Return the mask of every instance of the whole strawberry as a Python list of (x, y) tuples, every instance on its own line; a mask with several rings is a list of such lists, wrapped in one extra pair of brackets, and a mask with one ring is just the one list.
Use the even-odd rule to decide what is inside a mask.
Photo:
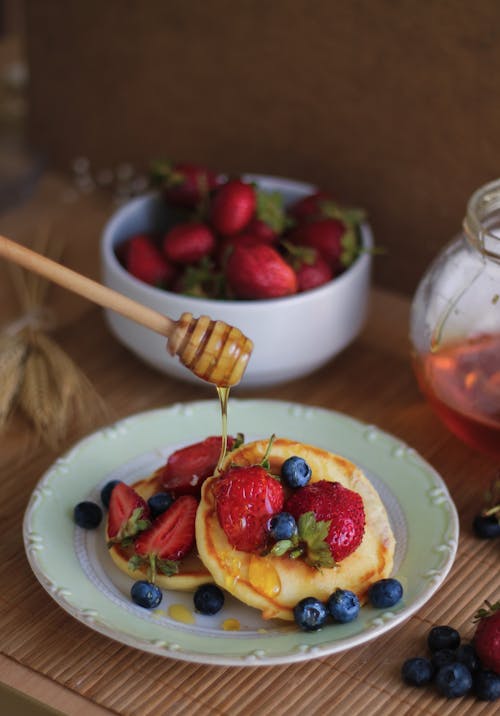
[(334, 198), (328, 192), (322, 191), (317, 191), (298, 200), (288, 207), (287, 212), (298, 223), (302, 223), (305, 221), (319, 218), (323, 216), (323, 208), (326, 203), (334, 203)]
[(152, 182), (161, 188), (167, 201), (173, 205), (189, 208), (195, 208), (206, 199), (209, 193), (216, 188), (219, 182), (216, 174), (203, 166), (191, 163), (183, 162), (174, 164), (164, 161), (154, 163), (152, 170)]
[(132, 236), (127, 242), (121, 253), (125, 267), (134, 277), (151, 285), (166, 288), (174, 277), (176, 272), (174, 267), (169, 263), (156, 246), (152, 238), (144, 234)]
[(347, 226), (339, 219), (331, 218), (317, 220), (300, 226), (292, 232), (291, 240), (296, 244), (314, 248), (318, 251), (323, 258), (330, 266), (335, 274), (339, 273), (342, 268), (343, 238), (347, 231)]
[(273, 247), (259, 243), (252, 246), (240, 246), (236, 245), (234, 250), (229, 257), (226, 264), (226, 281), (233, 295), (238, 298), (245, 299), (265, 299), (281, 297), (297, 293), (297, 278), (293, 269)]
[(491, 670), (500, 675), (500, 601), (493, 604), (486, 602), (487, 608), (479, 610), (476, 615), (477, 625), (473, 641), (475, 650), (483, 668)]
[[(293, 492), (286, 502), (285, 508), (298, 522), (303, 515), (312, 514), (317, 523), (329, 523), (324, 539), (335, 562), (339, 562), (351, 554), (359, 545), (363, 538), (365, 526), (365, 513), (362, 499), (360, 495), (336, 482), (321, 480), (307, 485)], [(318, 565), (321, 566), (321, 558)]]
[(303, 262), (296, 268), (296, 272), (298, 284), (298, 291), (302, 292), (314, 289), (330, 281), (333, 277), (333, 272), (329, 264), (317, 252), (315, 258), (311, 263)]
[(169, 230), (164, 237), (163, 242), (163, 251), (165, 256), (169, 261), (181, 264), (189, 264), (196, 263), (213, 252), (216, 243), (214, 235), (206, 225), (200, 222), (192, 221), (178, 224)]
[(236, 466), (228, 469), (215, 484), (214, 491), (219, 522), (230, 543), (234, 548), (249, 552), (261, 551), (266, 545), (269, 536), (267, 525), (271, 516), (281, 511), (284, 501), (283, 487), (279, 481), (270, 475), (262, 465), (254, 465), (247, 467)]
[(226, 264), (229, 257), (237, 246), (253, 246), (257, 244), (268, 244), (273, 243), (261, 235), (251, 232), (250, 229), (245, 229), (243, 232), (232, 236), (225, 237), (218, 241), (215, 253), (215, 258), (218, 266), (225, 267)]
[(237, 179), (229, 181), (217, 189), (211, 202), (210, 221), (215, 231), (222, 236), (229, 236), (241, 232), (251, 220), (255, 212), (257, 204), (256, 192), (253, 186)]
[(298, 246), (286, 240), (282, 242), (287, 251), (287, 260), (291, 265), (295, 271), (297, 278), (298, 292), (304, 292), (318, 287), (330, 281), (333, 277), (333, 270), (321, 255), (317, 249), (310, 247)]

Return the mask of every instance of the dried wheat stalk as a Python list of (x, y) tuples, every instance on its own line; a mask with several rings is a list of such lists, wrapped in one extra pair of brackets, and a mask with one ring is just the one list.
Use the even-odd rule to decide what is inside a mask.
[[(24, 314), (0, 332), (0, 430), (4, 429), (17, 408), (25, 415), (39, 438), (52, 448), (58, 449), (70, 430), (76, 428), (89, 428), (98, 414), (105, 415), (105, 407), (91, 383), (59, 345), (44, 332), (55, 326), (55, 320), (45, 307), (49, 285), (47, 280), (13, 265), (11, 269), (12, 280)], [(35, 250), (57, 260), (61, 257), (62, 244), (50, 240), (46, 230), (37, 239)]]

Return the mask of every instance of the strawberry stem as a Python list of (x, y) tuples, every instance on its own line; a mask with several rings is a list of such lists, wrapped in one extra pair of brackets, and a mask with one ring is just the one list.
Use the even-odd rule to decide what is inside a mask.
[(153, 553), (149, 553), (148, 557), (149, 559), (148, 577), (149, 581), (153, 583), (154, 585), (156, 578), (156, 555)]
[(260, 464), (264, 469), (269, 470), (270, 466), (269, 457), (271, 452), (272, 446), (276, 438), (276, 434), (272, 434), (270, 438), (264, 455), (260, 463)]

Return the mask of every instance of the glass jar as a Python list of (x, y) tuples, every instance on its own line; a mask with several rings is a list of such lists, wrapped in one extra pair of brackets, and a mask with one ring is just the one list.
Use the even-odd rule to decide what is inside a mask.
[(469, 200), (461, 234), (451, 242), (433, 262), (422, 279), (413, 300), (410, 323), (410, 334), (415, 372), (422, 392), (448, 428), (470, 446), (500, 458), (500, 180), (496, 180), (477, 190)]

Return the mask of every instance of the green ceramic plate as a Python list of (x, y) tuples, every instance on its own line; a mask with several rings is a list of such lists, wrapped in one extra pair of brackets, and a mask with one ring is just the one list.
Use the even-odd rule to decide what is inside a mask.
[[(119, 478), (131, 483), (161, 465), (172, 450), (220, 431), (220, 414), (217, 400), (181, 404), (135, 415), (90, 435), (57, 460), (39, 482), (32, 495), (24, 519), (25, 550), (36, 577), (61, 607), (91, 628), (125, 644), (160, 655), (196, 662), (232, 665), (278, 664), (308, 659), (345, 650), (374, 638), (405, 621), (432, 597), (450, 570), (458, 543), (458, 513), (443, 482), (430, 465), (405, 444), (376, 428), (332, 411), (285, 402), (230, 399), (229, 432), (243, 432), (247, 440), (268, 437), (273, 433), (340, 453), (361, 466), (380, 493), (389, 514), (397, 542), (394, 573), (404, 586), (404, 599), (391, 610), (382, 611), (365, 605), (354, 623), (327, 626), (315, 633), (302, 632), (291, 623), (262, 621), (259, 613), (228, 597), (222, 611), (213, 617), (194, 613), (191, 594), (165, 591), (160, 607), (152, 612), (132, 604), (129, 594), (132, 581), (114, 566), (105, 547), (104, 528), (88, 531), (75, 527), (72, 518), (73, 505), (84, 499), (99, 500), (100, 488), (110, 479)], [(185, 605), (194, 618), (194, 624), (181, 623), (168, 617), (168, 607), (175, 604)], [(224, 621), (235, 618), (241, 626), (236, 632), (223, 629)]]

